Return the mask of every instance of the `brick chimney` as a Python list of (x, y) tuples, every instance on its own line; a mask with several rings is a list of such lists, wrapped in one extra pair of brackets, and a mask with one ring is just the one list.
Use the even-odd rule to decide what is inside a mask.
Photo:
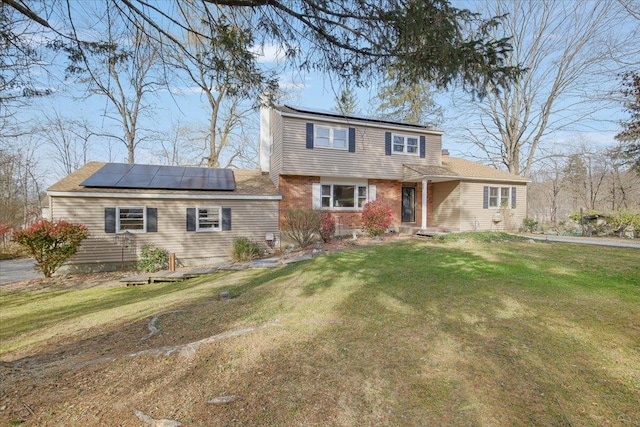
[(443, 161), (446, 160), (448, 160), (450, 154), (448, 149), (442, 149), (441, 153), (441, 157)]

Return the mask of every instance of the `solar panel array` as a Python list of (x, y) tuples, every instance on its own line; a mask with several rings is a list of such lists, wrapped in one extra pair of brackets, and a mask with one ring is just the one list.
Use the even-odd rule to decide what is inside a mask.
[(229, 169), (193, 167), (147, 165), (108, 163), (79, 185), (87, 187), (143, 189), (189, 190), (232, 191), (236, 189), (233, 171)]

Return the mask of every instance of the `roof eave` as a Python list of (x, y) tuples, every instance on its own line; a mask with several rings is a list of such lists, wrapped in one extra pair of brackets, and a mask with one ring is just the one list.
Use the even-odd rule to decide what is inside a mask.
[(431, 129), (418, 125), (396, 123), (368, 120), (364, 118), (359, 118), (347, 116), (330, 116), (318, 112), (294, 111), (285, 111), (277, 109), (277, 112), (284, 117), (321, 120), (326, 122), (342, 124), (349, 123), (360, 123), (370, 127), (392, 130), (398, 130), (408, 132), (422, 133), (436, 135), (444, 135), (443, 131)]

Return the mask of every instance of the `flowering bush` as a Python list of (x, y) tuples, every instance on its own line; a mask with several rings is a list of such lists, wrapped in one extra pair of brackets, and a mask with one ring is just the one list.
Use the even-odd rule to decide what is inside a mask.
[(330, 212), (319, 212), (320, 223), (320, 227), (319, 232), (321, 238), (323, 242), (330, 242), (332, 238), (335, 233), (336, 228), (335, 221), (332, 216)]
[(363, 226), (364, 230), (371, 236), (380, 236), (389, 228), (393, 220), (393, 212), (390, 206), (380, 200), (375, 200), (364, 204), (362, 215)]
[(45, 277), (50, 278), (54, 272), (76, 253), (79, 248), (81, 243), (89, 234), (86, 226), (79, 224), (73, 224), (63, 220), (55, 222), (46, 220), (42, 220), (25, 229), (15, 232), (14, 236), (14, 240), (26, 249), (34, 257), (38, 269), (43, 273)]

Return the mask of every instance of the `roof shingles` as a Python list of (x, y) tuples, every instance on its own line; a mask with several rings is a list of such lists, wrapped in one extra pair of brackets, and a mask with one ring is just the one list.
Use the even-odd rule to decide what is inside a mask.
[(444, 157), (442, 161), (442, 166), (405, 165), (406, 168), (427, 178), (431, 177), (446, 178), (450, 177), (454, 178), (470, 180), (505, 181), (514, 182), (521, 182), (525, 183), (529, 181), (527, 178), (517, 175), (495, 169), (478, 163), (463, 159), (450, 157)]

